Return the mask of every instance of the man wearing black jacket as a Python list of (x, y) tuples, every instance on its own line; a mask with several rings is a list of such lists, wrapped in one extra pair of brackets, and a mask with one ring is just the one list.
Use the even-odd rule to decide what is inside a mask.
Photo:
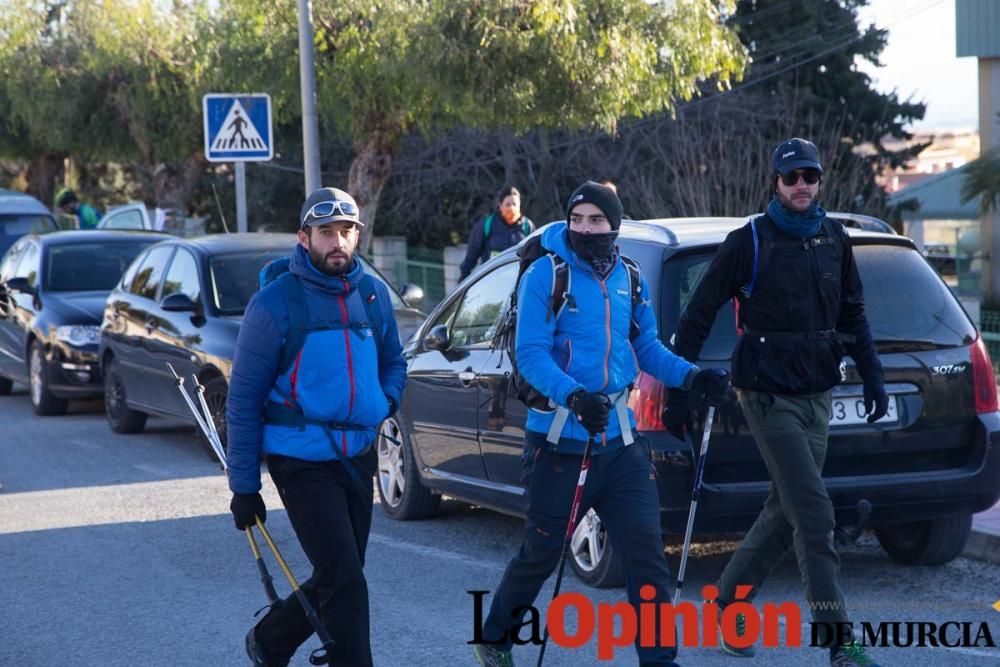
[[(720, 307), (736, 297), (742, 333), (732, 359), (732, 383), (738, 389), (739, 401), (772, 480), (768, 500), (718, 581), (720, 608), (734, 601), (736, 585), (752, 585), (751, 598), (780, 559), (793, 545), (814, 621), (832, 623), (849, 621), (839, 581), (839, 560), (834, 544), (834, 510), (822, 480), (831, 407), (831, 388), (840, 381), (839, 365), (845, 352), (851, 355), (864, 382), (864, 398), (869, 424), (886, 415), (888, 404), (881, 367), (865, 315), (862, 286), (847, 233), (840, 224), (827, 218), (817, 201), (823, 171), (816, 146), (796, 137), (779, 145), (772, 156), (774, 194), (766, 212), (727, 236), (683, 313), (673, 342), (676, 353), (695, 363)], [(670, 431), (680, 437), (692, 421), (686, 395), (671, 389), (664, 418)], [(856, 642), (841, 645), (831, 637), (830, 664), (834, 667), (853, 667), (874, 665)], [(741, 649), (723, 643), (724, 650), (738, 656), (753, 656), (753, 648)]]

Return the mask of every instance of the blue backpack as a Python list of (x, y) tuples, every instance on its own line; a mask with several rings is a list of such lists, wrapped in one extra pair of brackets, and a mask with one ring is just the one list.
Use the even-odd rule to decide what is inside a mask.
[(310, 327), (304, 293), (300, 279), (289, 271), (291, 257), (284, 257), (270, 262), (261, 269), (259, 276), (259, 289), (277, 281), (284, 296), (289, 314), (289, 325), (288, 334), (279, 359), (279, 376), (287, 372), (303, 347), (307, 336), (311, 329), (324, 328), (348, 328), (359, 331), (367, 327), (372, 330), (376, 350), (381, 351), (384, 320), (384, 314), (380, 306), (376, 289), (376, 279), (367, 273), (362, 276), (358, 286), (358, 291), (363, 301), (369, 322), (333, 323)]

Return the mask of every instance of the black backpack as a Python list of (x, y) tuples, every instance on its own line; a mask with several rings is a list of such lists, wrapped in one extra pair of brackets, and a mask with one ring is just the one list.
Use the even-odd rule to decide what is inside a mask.
[[(549, 409), (549, 399), (529, 384), (519, 372), (515, 352), (515, 346), (518, 304), (517, 299), (519, 286), (523, 275), (534, 262), (546, 256), (550, 256), (553, 266), (553, 287), (546, 315), (546, 323), (551, 316), (557, 318), (567, 306), (575, 311), (576, 305), (571, 292), (571, 273), (565, 260), (542, 245), (540, 234), (526, 239), (518, 250), (519, 268), (514, 287), (501, 313), (498, 326), (490, 350), (500, 349), (502, 353), (497, 365), (501, 368), (503, 352), (510, 358), (512, 370), (507, 390), (529, 408)], [(621, 258), (628, 271), (632, 308), (641, 302), (641, 272), (637, 263), (622, 254)], [(639, 328), (634, 316), (631, 322), (629, 340), (633, 340), (639, 335)]]

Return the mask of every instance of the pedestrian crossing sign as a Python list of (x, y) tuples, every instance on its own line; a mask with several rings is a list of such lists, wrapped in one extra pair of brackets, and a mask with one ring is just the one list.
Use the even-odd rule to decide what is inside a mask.
[(205, 152), (206, 160), (220, 162), (253, 161), (267, 161), (273, 158), (273, 146), (271, 102), (268, 94), (206, 94), (203, 98)]

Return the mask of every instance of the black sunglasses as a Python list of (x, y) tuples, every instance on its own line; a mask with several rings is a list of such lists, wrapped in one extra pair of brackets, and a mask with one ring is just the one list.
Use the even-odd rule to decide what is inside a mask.
[(787, 187), (791, 187), (796, 185), (801, 177), (807, 185), (814, 185), (820, 181), (821, 176), (820, 172), (814, 169), (807, 169), (805, 170), (797, 170), (786, 173), (780, 175), (781, 182)]

